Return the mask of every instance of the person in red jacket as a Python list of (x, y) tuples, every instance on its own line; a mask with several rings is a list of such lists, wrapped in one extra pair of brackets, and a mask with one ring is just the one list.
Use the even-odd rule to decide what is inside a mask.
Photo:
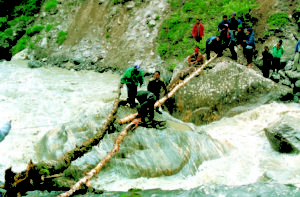
[(202, 39), (204, 35), (204, 26), (200, 23), (200, 19), (197, 19), (196, 23), (193, 27), (192, 31), (192, 35), (197, 42), (200, 42)]

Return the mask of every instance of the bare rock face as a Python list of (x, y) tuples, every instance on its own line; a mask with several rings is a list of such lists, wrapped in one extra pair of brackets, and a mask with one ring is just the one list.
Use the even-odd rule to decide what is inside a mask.
[(223, 57), (216, 60), (216, 63), (211, 64), (212, 68), (203, 71), (201, 75), (193, 79), (184, 87), (178, 91), (172, 103), (174, 105), (167, 106), (172, 115), (184, 121), (192, 122), (199, 125), (212, 122), (226, 116), (232, 116), (243, 112), (263, 104), (265, 104), (278, 99), (287, 94), (292, 92), (292, 89), (282, 85), (277, 84), (270, 80), (263, 77), (259, 72), (231, 61), (227, 57)]
[(269, 127), (264, 129), (266, 135), (272, 147), (277, 151), (283, 153), (289, 153), (294, 152), (299, 153), (300, 151), (300, 124), (299, 126), (300, 119), (295, 117), (289, 116), (285, 116), (285, 117), (269, 126)]

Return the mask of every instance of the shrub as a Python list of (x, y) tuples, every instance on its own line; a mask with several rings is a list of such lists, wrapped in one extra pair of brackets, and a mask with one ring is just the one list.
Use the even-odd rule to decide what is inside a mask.
[(289, 23), (289, 19), (287, 13), (283, 12), (279, 12), (281, 13), (276, 13), (271, 15), (267, 20), (269, 24), (270, 28), (270, 29), (274, 29), (278, 27), (282, 27), (288, 24)]
[(57, 7), (58, 1), (56, 0), (51, 0), (47, 2), (46, 2), (44, 7), (45, 11), (49, 11), (53, 9), (56, 9)]
[(47, 24), (46, 27), (45, 31), (46, 29), (46, 32), (48, 32), (54, 27), (50, 24)]
[(37, 33), (41, 32), (44, 28), (44, 26), (40, 25), (36, 25), (30, 28), (27, 28), (26, 31), (26, 35), (31, 36), (32, 36)]
[(60, 46), (67, 38), (67, 32), (64, 31), (60, 31), (58, 34), (58, 36), (56, 41)]
[(14, 55), (19, 52), (26, 48), (28, 40), (29, 40), (29, 37), (25, 36), (18, 40), (17, 44), (12, 48), (12, 55)]

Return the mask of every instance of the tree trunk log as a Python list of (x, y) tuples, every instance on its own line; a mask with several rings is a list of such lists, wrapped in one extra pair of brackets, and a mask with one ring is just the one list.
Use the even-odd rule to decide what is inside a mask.
[(89, 185), (90, 184), (89, 182), (95, 175), (99, 173), (103, 166), (108, 163), (113, 156), (120, 150), (120, 145), (124, 139), (128, 134), (128, 131), (131, 130), (135, 129), (138, 125), (132, 122), (126, 126), (121, 132), (118, 136), (114, 144), (114, 147), (106, 156), (95, 168), (88, 172), (86, 176), (79, 180), (76, 184), (72, 186), (70, 190), (66, 192), (59, 195), (58, 197), (68, 197), (81, 188), (81, 186), (85, 184)]
[[(193, 78), (199, 74), (200, 74), (202, 70), (214, 60), (216, 59), (217, 55), (213, 57), (199, 68), (182, 81), (177, 84), (168, 94), (156, 102), (154, 106), (155, 108), (160, 106), (169, 98), (173, 96), (174, 96), (177, 91), (178, 90), (185, 85)], [(132, 114), (120, 120), (118, 120), (118, 123), (121, 124), (127, 123), (133, 120), (138, 114), (139, 113), (134, 113), (136, 114)]]

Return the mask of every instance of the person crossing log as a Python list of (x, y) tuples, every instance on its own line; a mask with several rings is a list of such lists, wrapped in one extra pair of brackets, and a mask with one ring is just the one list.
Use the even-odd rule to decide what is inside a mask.
[[(195, 70), (195, 71), (182, 81), (177, 84), (171, 91), (162, 98), (155, 103), (154, 108), (159, 107), (169, 98), (173, 96), (174, 96), (177, 91), (178, 90), (185, 85), (193, 78), (201, 73), (202, 70), (214, 60), (216, 59), (217, 55), (216, 55), (204, 64), (199, 68)], [(118, 123), (121, 124), (127, 123), (135, 119), (138, 114), (139, 113), (133, 113), (135, 114), (130, 114), (130, 115), (120, 120), (118, 120)]]

